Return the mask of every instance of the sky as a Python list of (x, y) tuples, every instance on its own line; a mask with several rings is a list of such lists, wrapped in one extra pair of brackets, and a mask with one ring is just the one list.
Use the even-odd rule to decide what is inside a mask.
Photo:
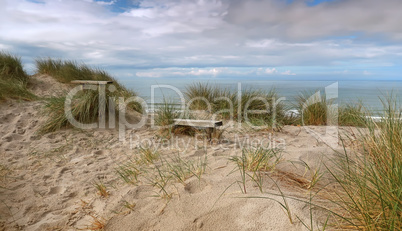
[(402, 80), (402, 0), (193, 0), (0, 0), (0, 50), (12, 53), (21, 57), (27, 70), (31, 73), (35, 72), (34, 59), (50, 57), (52, 58), (76, 60), (106, 70), (117, 78), (167, 78), (172, 77), (195, 78), (245, 78), (297, 80), (306, 79), (366, 80), (370, 79), (389, 80)]

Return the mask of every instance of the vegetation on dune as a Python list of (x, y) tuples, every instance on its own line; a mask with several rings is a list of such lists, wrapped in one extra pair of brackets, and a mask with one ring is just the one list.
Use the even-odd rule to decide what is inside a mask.
[(279, 97), (274, 89), (268, 91), (248, 89), (241, 92), (241, 96), (236, 92), (220, 88), (217, 86), (206, 83), (196, 83), (189, 86), (184, 93), (186, 97), (189, 109), (200, 110), (206, 110), (211, 113), (216, 115), (221, 118), (226, 119), (232, 119), (238, 121), (249, 122), (253, 125), (265, 125), (270, 127), (283, 125), (286, 123), (285, 108), (283, 102), (279, 101)]
[(279, 150), (273, 149), (266, 149), (262, 147), (258, 147), (256, 148), (242, 148), (242, 156), (236, 156), (229, 158), (230, 161), (236, 163), (237, 169), (239, 170), (241, 177), (241, 181), (237, 182), (242, 185), (242, 189), (243, 193), (247, 193), (246, 184), (248, 177), (258, 186), (260, 192), (263, 192), (263, 177), (267, 172), (271, 172), (275, 170), (276, 165), (281, 161), (282, 156)]
[[(81, 123), (89, 123), (96, 122), (99, 117), (99, 94), (94, 91), (88, 91), (78, 95), (78, 96), (73, 99), (72, 103), (71, 112), (74, 118)], [(66, 96), (60, 97), (54, 97), (47, 99), (45, 106), (44, 114), (49, 115), (49, 118), (41, 128), (41, 132), (44, 133), (56, 131), (63, 128), (67, 128), (71, 126), (65, 113), (65, 104)], [(108, 102), (106, 103), (106, 112), (109, 108)]]
[(338, 119), (339, 125), (344, 126), (352, 126), (361, 127), (365, 126), (368, 121), (366, 115), (368, 114), (364, 108), (362, 102), (357, 102), (359, 103), (351, 104), (347, 104), (343, 106), (339, 107), (338, 114)]
[[(37, 69), (37, 73), (42, 74), (46, 74), (51, 76), (57, 80), (62, 83), (69, 83), (74, 80), (83, 80), (106, 81), (113, 81), (113, 85), (116, 87), (116, 91), (115, 96), (117, 97), (121, 96), (127, 98), (137, 95), (133, 91), (129, 90), (123, 86), (115, 79), (106, 72), (102, 70), (90, 67), (84, 64), (81, 64), (75, 61), (67, 60), (56, 60), (49, 58), (45, 59), (35, 59)], [(141, 108), (133, 108), (139, 110)]]
[(298, 112), (298, 116), (296, 119), (296, 124), (305, 125), (331, 125), (352, 126), (356, 126), (360, 127), (365, 125), (366, 121), (366, 113), (363, 106), (362, 102), (355, 103), (351, 103), (344, 105), (336, 106), (334, 100), (327, 100), (326, 97), (319, 94), (319, 91), (313, 92), (302, 91), (296, 98), (294, 107), (295, 106)]
[(304, 91), (297, 96), (295, 101), (295, 105), (298, 111), (300, 118), (299, 124), (306, 125), (327, 125), (328, 117), (329, 113), (327, 106), (330, 102), (329, 103), (324, 95), (323, 98), (317, 90), (317, 93)]
[(156, 126), (159, 126), (159, 133), (163, 136), (168, 137), (172, 134), (176, 134), (195, 135), (197, 130), (193, 127), (188, 126), (180, 127), (175, 127), (174, 124), (174, 119), (181, 117), (182, 119), (186, 118), (188, 119), (192, 119), (191, 114), (187, 113), (182, 114), (178, 112), (176, 107), (175, 104), (165, 99), (163, 103), (159, 106), (155, 113), (155, 116), (154, 121)]
[(20, 58), (4, 52), (0, 52), (0, 100), (4, 100), (9, 98), (13, 99), (26, 100), (32, 100), (37, 97), (27, 89), (28, 80), (28, 76), (23, 69)]
[(23, 67), (21, 61), (19, 57), (4, 52), (0, 52), (0, 75), (2, 79), (13, 80), (26, 84), (28, 81), (28, 76), (23, 69)]
[(156, 111), (155, 121), (155, 125), (163, 127), (167, 127), (173, 124), (174, 123), (174, 119), (178, 117), (180, 115), (179, 114), (176, 110), (176, 108), (174, 104), (172, 103), (170, 103), (166, 100), (165, 100)]
[[(333, 176), (334, 180), (330, 190), (324, 190), (328, 193), (327, 197), (330, 203), (328, 208), (330, 212), (338, 218), (338, 222), (334, 225), (342, 229), (383, 230), (398, 230), (402, 229), (402, 115), (395, 98), (392, 96), (383, 101), (384, 109), (383, 119), (379, 124), (374, 121), (366, 120), (355, 142), (356, 146), (351, 150), (345, 148), (345, 153), (341, 153), (335, 161), (334, 167), (327, 167), (328, 172)], [(353, 124), (362, 123), (359, 117)]]
[(37, 97), (27, 89), (26, 84), (22, 83), (18, 81), (6, 80), (4, 80), (4, 77), (0, 75), (0, 101), (2, 100), (9, 99), (26, 100), (28, 101), (36, 99)]
[[(83, 64), (79, 64), (74, 61), (69, 61), (55, 60), (48, 58), (50, 59), (37, 59), (36, 62), (38, 74), (47, 74), (53, 77), (57, 80), (63, 83), (69, 83), (73, 80), (85, 80), (108, 81), (112, 81), (115, 88), (111, 90), (107, 87), (105, 94), (106, 98), (105, 105), (105, 111), (113, 110), (118, 113), (119, 109), (119, 98), (121, 97), (126, 100), (137, 95), (132, 91), (127, 89), (119, 83), (105, 71), (94, 69)], [(99, 117), (99, 107), (100, 93), (96, 90), (85, 90), (79, 92), (74, 97), (71, 104), (71, 114), (79, 123), (92, 123), (97, 121)], [(65, 104), (66, 96), (49, 98), (45, 106), (45, 113), (49, 115), (49, 119), (41, 129), (43, 133), (55, 131), (59, 129), (69, 127), (70, 125), (65, 112)], [(142, 105), (138, 102), (132, 102), (127, 105), (128, 108), (141, 113), (142, 111)]]
[[(100, 99), (100, 94), (94, 90), (86, 90), (80, 92), (74, 96), (71, 102), (71, 114), (75, 120), (81, 123), (86, 124), (97, 122), (100, 115), (99, 113), (101, 104), (99, 103)], [(48, 115), (48, 119), (41, 129), (42, 133), (52, 132), (63, 128), (67, 128), (71, 126), (70, 122), (68, 120), (65, 110), (65, 106), (66, 96), (60, 97), (52, 97), (47, 99), (44, 110), (44, 114)], [(114, 116), (118, 119), (119, 107), (118, 103), (116, 100), (115, 92), (106, 91), (106, 100), (104, 103), (105, 121), (109, 121), (110, 111), (114, 111)], [(131, 106), (129, 103), (128, 107), (135, 108), (135, 110), (140, 110), (142, 105), (134, 103), (133, 102)]]

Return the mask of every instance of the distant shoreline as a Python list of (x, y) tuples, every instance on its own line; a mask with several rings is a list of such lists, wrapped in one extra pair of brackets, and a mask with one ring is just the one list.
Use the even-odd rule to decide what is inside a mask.
[[(258, 80), (241, 80), (237, 81), (222, 79), (218, 79), (200, 80), (192, 78), (166, 78), (148, 79), (144, 78), (140, 80), (136, 79), (122, 79), (121, 82), (128, 88), (137, 92), (139, 96), (145, 99), (147, 103), (151, 103), (151, 86), (164, 85), (171, 85), (183, 92), (191, 84), (200, 82), (218, 86), (221, 88), (229, 89), (233, 91), (237, 91), (237, 84), (241, 83), (243, 89), (270, 90), (273, 86), (280, 97), (286, 97), (285, 103), (291, 106), (295, 99), (301, 92), (305, 91), (314, 93), (319, 89), (323, 95), (326, 86), (334, 83), (338, 83), (338, 98), (336, 102), (342, 105), (357, 103), (361, 101), (366, 108), (374, 112), (382, 111), (382, 106), (380, 98), (392, 92), (400, 100), (402, 100), (402, 81), (351, 81), (329, 81), (325, 80), (321, 81), (292, 81), (286, 80), (282, 81)], [(155, 88), (155, 103), (161, 103), (164, 98), (175, 101), (180, 102), (176, 93), (170, 90), (166, 89)]]

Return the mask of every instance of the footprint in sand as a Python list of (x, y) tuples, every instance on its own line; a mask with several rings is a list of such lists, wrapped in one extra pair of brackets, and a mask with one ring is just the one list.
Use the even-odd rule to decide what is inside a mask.
[(46, 138), (53, 139), (57, 136), (54, 134), (50, 134), (46, 136), (48, 137)]
[(64, 174), (70, 170), (70, 168), (65, 167), (61, 169), (59, 173), (59, 177), (62, 177), (63, 175)]
[(59, 186), (55, 186), (57, 187), (53, 187), (49, 190), (48, 194), (50, 195), (57, 194), (61, 194), (65, 191), (64, 190), (62, 187)]
[(31, 121), (28, 127), (28, 129), (34, 129), (32, 128), (36, 127), (37, 123), (38, 125), (38, 120), (35, 120)]
[(97, 155), (102, 155), (106, 152), (103, 150), (99, 150), (97, 151), (96, 151), (92, 154)]
[(13, 138), (10, 134), (10, 136), (3, 137), (2, 140), (6, 142), (10, 142), (14, 139)]
[(93, 154), (93, 155), (96, 159), (96, 160), (100, 161), (98, 160), (103, 160), (108, 158), (108, 151), (106, 150), (96, 150), (98, 151), (94, 151)]
[(30, 136), (29, 140), (33, 141), (41, 139), (40, 138), (40, 136), (38, 135), (34, 135)]
[(9, 142), (13, 141), (14, 140), (20, 140), (24, 137), (23, 136), (16, 134), (11, 134), (3, 138), (4, 141)]
[(191, 157), (197, 157), (204, 156), (206, 154), (204, 150), (197, 150), (193, 152), (195, 153), (190, 156)]
[(199, 193), (200, 192), (204, 190), (208, 184), (204, 179), (199, 179), (201, 180), (195, 179), (186, 184), (186, 185), (184, 189), (191, 194)]

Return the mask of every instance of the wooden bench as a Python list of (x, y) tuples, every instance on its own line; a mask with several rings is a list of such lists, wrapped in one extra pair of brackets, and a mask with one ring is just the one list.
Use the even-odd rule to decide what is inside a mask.
[(211, 142), (212, 137), (212, 133), (216, 130), (216, 128), (223, 125), (223, 121), (203, 120), (183, 119), (174, 119), (174, 125), (177, 126), (187, 126), (196, 128), (201, 129), (206, 129), (208, 136), (208, 138)]
[(112, 81), (102, 81), (86, 80), (75, 80), (71, 81), (71, 83), (76, 84), (81, 84), (86, 85), (84, 84), (95, 85), (102, 85), (111, 84), (114, 82)]
[(80, 84), (81, 86), (88, 85), (98, 85), (98, 90), (103, 90), (102, 88), (106, 86), (107, 84), (111, 84), (114, 82), (112, 81), (102, 81), (86, 80), (74, 80), (70, 82), (73, 84)]

